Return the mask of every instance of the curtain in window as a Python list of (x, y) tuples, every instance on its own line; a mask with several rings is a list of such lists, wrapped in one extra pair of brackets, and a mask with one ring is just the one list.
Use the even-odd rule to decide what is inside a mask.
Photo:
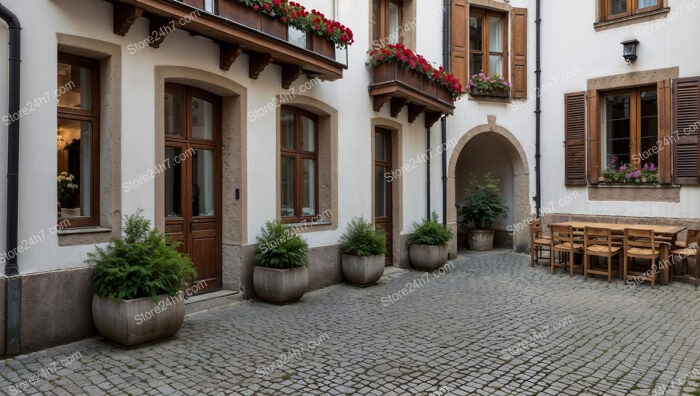
[(492, 75), (496, 74), (503, 75), (503, 18), (497, 17), (489, 16), (489, 50), (491, 53), (489, 56), (489, 74)]

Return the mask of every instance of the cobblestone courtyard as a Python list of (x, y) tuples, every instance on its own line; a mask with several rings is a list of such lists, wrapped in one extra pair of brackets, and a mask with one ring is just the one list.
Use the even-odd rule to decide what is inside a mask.
[[(340, 284), (305, 295), (301, 303), (280, 307), (252, 301), (189, 316), (176, 339), (134, 350), (125, 351), (91, 339), (7, 360), (0, 365), (0, 389), (6, 394), (20, 394), (13, 387), (55, 364), (58, 371), (23, 391), (27, 394), (88, 395), (114, 394), (257, 395), (306, 394), (439, 395), (626, 395), (663, 395), (662, 387), (672, 387), (665, 395), (694, 394), (700, 387), (700, 292), (685, 283), (651, 289), (648, 284), (631, 288), (618, 281), (609, 284), (600, 278), (584, 282), (581, 276), (572, 278), (560, 271), (553, 277), (545, 267), (530, 268), (527, 255), (508, 253), (462, 257), (440, 276), (402, 269), (384, 277), (378, 286), (362, 289)], [(75, 361), (62, 368), (61, 359), (79, 352)]]

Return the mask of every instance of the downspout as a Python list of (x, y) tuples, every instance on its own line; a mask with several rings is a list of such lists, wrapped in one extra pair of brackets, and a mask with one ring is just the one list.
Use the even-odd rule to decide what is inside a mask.
[[(441, 118), (442, 165), (442, 215), (443, 225), (447, 226), (447, 149), (447, 130), (446, 115)], [(450, 37), (450, 23), (451, 19), (450, 10), (450, 0), (443, 0), (443, 7), (444, 11), (443, 18), (443, 37), (442, 41), (443, 51), (443, 67), (448, 71), (450, 71), (450, 45), (449, 41)]]
[(426, 218), (431, 220), (431, 157), (432, 157), (430, 137), (431, 128), (426, 128), (426, 146), (427, 160), (426, 164), (427, 172), (427, 185), (426, 183), (427, 190), (426, 195), (427, 199), (426, 208)]
[(536, 108), (535, 112), (536, 118), (536, 145), (535, 160), (536, 182), (536, 194), (535, 198), (536, 210), (536, 217), (540, 217), (541, 211), (541, 132), (541, 67), (540, 63), (541, 59), (541, 25), (540, 0), (536, 0), (536, 68), (535, 72), (536, 76)]
[[(19, 156), (19, 119), (15, 120), (10, 119), (8, 127), (8, 154), (7, 177), (6, 250), (14, 249), (17, 245), (18, 225), (18, 178)], [(20, 340), (19, 323), (21, 278), (17, 276), (19, 272), (17, 254), (6, 257), (5, 274), (7, 278), (6, 284), (5, 309), (5, 355), (18, 354), (20, 350), (19, 338)], [(9, 82), (8, 86), (9, 102), (9, 116), (19, 114), (20, 98), (20, 39), (21, 25), (16, 15), (0, 3), (0, 18), (7, 23), (9, 30)]]

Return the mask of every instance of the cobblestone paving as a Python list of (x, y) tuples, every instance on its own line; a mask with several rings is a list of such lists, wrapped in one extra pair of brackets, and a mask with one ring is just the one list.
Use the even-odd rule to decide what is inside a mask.
[[(305, 295), (301, 303), (281, 307), (250, 301), (188, 317), (176, 339), (133, 350), (120, 350), (94, 338), (0, 362), (0, 391), (10, 394), (19, 394), (10, 388), (57, 362), (58, 371), (23, 391), (28, 394), (85, 395), (115, 394), (184, 395), (283, 395), (287, 394), (456, 395), (661, 395), (660, 386), (674, 387), (665, 394), (694, 394), (700, 387), (700, 292), (683, 283), (651, 290), (647, 284), (631, 288), (619, 281), (609, 284), (600, 278), (587, 281), (560, 272), (552, 276), (545, 267), (529, 268), (528, 256), (509, 253), (462, 257), (440, 276), (413, 271), (401, 270), (384, 277), (378, 286), (362, 289), (340, 284)], [(62, 369), (61, 359), (80, 351), (76, 361)], [(399, 301), (390, 304), (387, 296), (395, 294)], [(411, 293), (400, 294), (409, 282)], [(276, 362), (284, 353), (286, 362)]]

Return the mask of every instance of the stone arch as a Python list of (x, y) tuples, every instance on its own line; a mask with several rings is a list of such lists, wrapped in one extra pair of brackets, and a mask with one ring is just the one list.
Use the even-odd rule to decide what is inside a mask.
[[(522, 146), (516, 137), (504, 127), (496, 124), (496, 117), (491, 114), (488, 118), (488, 123), (474, 127), (462, 136), (453, 148), (448, 166), (447, 195), (447, 224), (457, 234), (456, 181), (457, 166), (460, 156), (465, 148), (475, 137), (487, 134), (495, 139), (508, 156), (513, 168), (513, 220), (520, 221), (531, 215), (529, 166), (527, 156)], [(529, 240), (529, 231), (525, 229), (513, 234), (513, 248), (517, 251), (527, 251)], [(451, 254), (457, 255), (458, 246), (455, 238), (451, 244), (450, 249)]]

